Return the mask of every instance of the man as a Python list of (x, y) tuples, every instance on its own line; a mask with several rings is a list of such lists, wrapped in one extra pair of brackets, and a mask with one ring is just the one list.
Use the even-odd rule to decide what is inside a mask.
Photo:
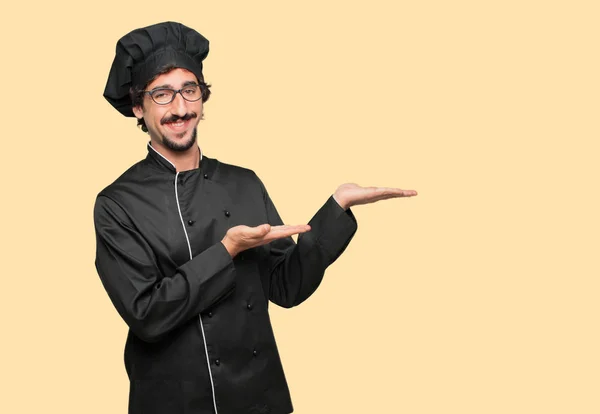
[[(284, 307), (296, 306), (308, 298), (320, 284), (326, 268), (344, 251), (358, 228), (350, 207), (383, 199), (416, 195), (415, 191), (381, 188), (363, 188), (353, 184), (342, 184), (306, 225), (284, 225), (262, 182), (252, 170), (227, 164), (206, 156), (197, 145), (197, 126), (203, 115), (203, 105), (211, 94), (202, 74), (202, 63), (208, 53), (208, 41), (197, 32), (178, 23), (166, 22), (132, 31), (119, 40), (104, 94), (107, 100), (125, 116), (137, 117), (139, 126), (150, 135), (147, 157), (131, 167), (97, 196), (94, 211), (97, 245), (96, 268), (108, 295), (129, 328), (125, 351), (125, 367), (130, 380), (129, 414), (188, 414), (291, 413), (293, 409), (268, 314), (268, 301)], [(299, 234), (297, 245), (290, 236)]]

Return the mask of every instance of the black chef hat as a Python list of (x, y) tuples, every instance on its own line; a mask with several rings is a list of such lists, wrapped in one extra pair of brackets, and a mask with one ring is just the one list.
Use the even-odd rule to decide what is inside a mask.
[(173, 22), (165, 22), (134, 30), (121, 38), (117, 43), (115, 56), (103, 95), (109, 102), (114, 107), (125, 116), (134, 117), (129, 91), (132, 86), (144, 87), (165, 65), (171, 65), (189, 70), (195, 74), (199, 81), (203, 82), (202, 63), (209, 51), (209, 41), (198, 32), (179, 23)]

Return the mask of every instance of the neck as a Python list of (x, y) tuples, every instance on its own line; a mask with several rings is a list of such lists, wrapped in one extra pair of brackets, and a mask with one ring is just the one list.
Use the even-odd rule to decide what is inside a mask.
[(193, 145), (192, 147), (185, 151), (180, 152), (171, 150), (155, 140), (151, 139), (151, 143), (152, 147), (175, 166), (177, 172), (185, 171), (199, 168), (201, 158), (201, 154), (198, 145)]

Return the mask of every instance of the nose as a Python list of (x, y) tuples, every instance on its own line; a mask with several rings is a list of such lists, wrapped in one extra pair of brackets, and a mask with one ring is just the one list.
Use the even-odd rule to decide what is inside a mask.
[(176, 93), (174, 99), (171, 103), (171, 112), (175, 115), (182, 117), (187, 114), (187, 107), (186, 102), (182, 95), (181, 96), (181, 92), (177, 92), (179, 93)]

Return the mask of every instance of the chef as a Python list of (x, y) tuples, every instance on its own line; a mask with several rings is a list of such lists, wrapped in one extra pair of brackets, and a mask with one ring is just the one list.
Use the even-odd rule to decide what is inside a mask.
[[(222, 162), (203, 153), (197, 141), (197, 128), (203, 116), (203, 108), (211, 93), (202, 73), (210, 42), (197, 31), (175, 22), (166, 22), (134, 30), (119, 39), (104, 93), (108, 102), (124, 116), (137, 118), (138, 125), (149, 135), (146, 158), (136, 163), (98, 194), (95, 202), (94, 217), (97, 245), (95, 265), (105, 290), (129, 329), (125, 349), (125, 366), (130, 381), (129, 414), (285, 414), (294, 411), (268, 314), (269, 302), (287, 308), (301, 304), (318, 288), (326, 269), (343, 253), (358, 227), (350, 207), (390, 198), (414, 196), (416, 191), (341, 184), (306, 225), (284, 225), (262, 181), (252, 170)], [(290, 236), (298, 234), (297, 244)]]

